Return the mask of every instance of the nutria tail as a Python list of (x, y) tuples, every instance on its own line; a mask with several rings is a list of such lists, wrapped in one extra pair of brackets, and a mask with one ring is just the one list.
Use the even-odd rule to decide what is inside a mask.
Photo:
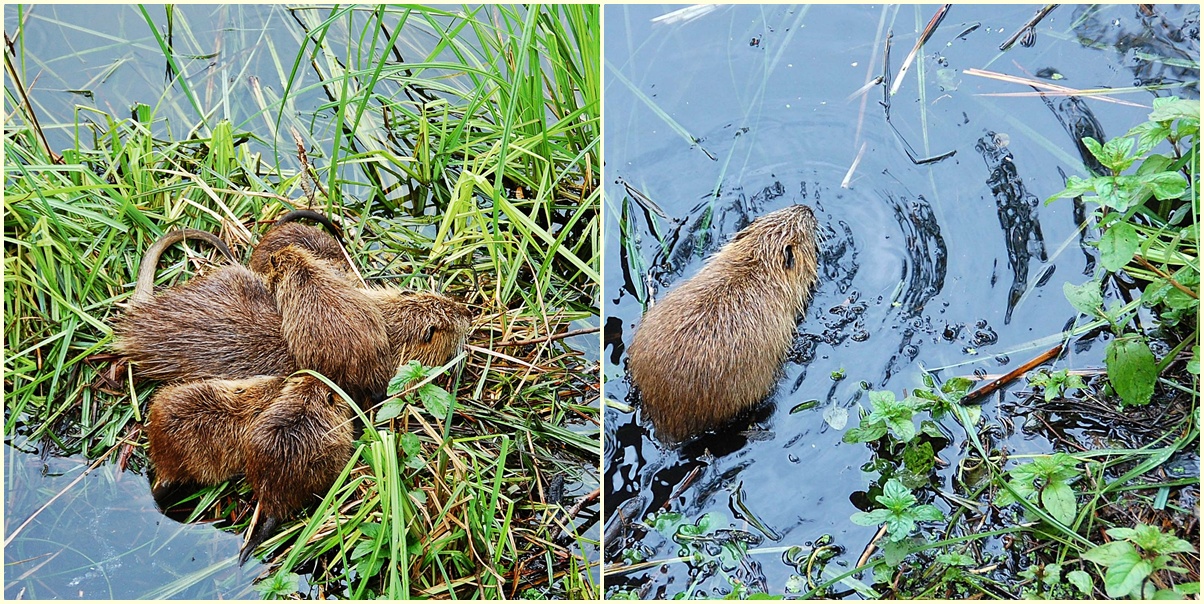
[(346, 245), (341, 229), (336, 226), (329, 218), (318, 212), (311, 210), (293, 210), (281, 216), (275, 221), (274, 225), (277, 226), (302, 219), (307, 219), (315, 221), (323, 225), (330, 234), (342, 245)]
[(219, 250), (231, 263), (238, 264), (237, 260), (225, 242), (213, 234), (196, 229), (179, 229), (168, 233), (158, 240), (146, 251), (140, 266), (135, 288), (131, 301), (134, 305), (148, 303), (153, 297), (154, 278), (159, 259), (166, 248), (173, 244), (190, 238), (201, 239), (207, 241)]

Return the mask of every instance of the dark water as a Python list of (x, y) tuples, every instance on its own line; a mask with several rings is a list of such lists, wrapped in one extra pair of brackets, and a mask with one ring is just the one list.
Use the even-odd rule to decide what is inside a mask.
[[(605, 575), (608, 591), (633, 589), (646, 597), (722, 595), (732, 588), (724, 573), (752, 588), (782, 595), (795, 572), (782, 553), (829, 535), (842, 551), (830, 568), (850, 568), (878, 529), (849, 522), (874, 475), (860, 470), (872, 458), (866, 446), (840, 442), (867, 404), (860, 382), (898, 394), (919, 386), (925, 369), (939, 378), (1004, 373), (1057, 343), (1076, 313), (1062, 295), (1062, 284), (1088, 281), (1095, 253), (1080, 246), (1081, 215), (1069, 200), (1043, 201), (1063, 188), (1065, 175), (1086, 175), (1088, 169), (1072, 136), (1116, 137), (1146, 118), (1153, 95), (1198, 98), (1198, 70), (1178, 66), (1185, 58), (1198, 63), (1198, 8), (1158, 7), (1163, 17), (1143, 18), (1134, 6), (1061, 6), (1037, 26), (1035, 44), (1001, 53), (998, 45), (1032, 16), (1038, 6), (954, 6), (884, 107), (884, 85), (853, 95), (883, 70), (883, 46), (891, 30), (890, 68), (893, 78), (937, 6), (722, 6), (692, 20), (653, 22), (681, 6), (606, 6), (606, 266), (604, 378), (607, 400), (604, 471), (608, 565), (673, 558), (690, 552), (637, 522), (620, 527), (623, 518), (641, 520), (659, 508), (682, 513), (691, 521), (712, 512), (723, 526), (755, 536), (750, 555), (724, 566), (676, 561)], [(646, 303), (698, 270), (705, 257), (758, 215), (795, 203), (811, 205), (823, 228), (819, 284), (770, 404), (727, 429), (676, 450), (659, 446), (636, 411), (623, 356)], [(964, 73), (971, 68), (1029, 78), (1061, 74), (1048, 82), (1076, 88), (1121, 87), (1160, 83), (1167, 89), (1114, 95), (1137, 107), (1089, 98), (990, 96), (1034, 89)], [(1090, 339), (1059, 359), (1055, 368), (1101, 367), (1104, 345)], [(1016, 435), (1005, 443), (1012, 452), (1050, 452), (1048, 441)], [(847, 412), (847, 425), (837, 430), (824, 420)], [(987, 422), (997, 418), (995, 399), (982, 406)], [(950, 454), (956, 456), (964, 433), (956, 426)], [(812, 399), (816, 407), (791, 414), (790, 409)]]
[[(159, 32), (167, 32), (168, 9), (161, 5), (144, 6), (66, 5), (4, 6), (5, 30), (12, 39), (31, 103), (53, 151), (72, 148), (78, 129), (85, 144), (108, 126), (104, 113), (125, 119), (139, 102), (153, 107), (155, 133), (165, 139), (182, 139), (199, 117), (181, 82), (186, 82), (210, 124), (228, 118), (236, 131), (251, 131), (249, 150), (282, 169), (297, 169), (295, 146), (288, 125), (296, 126), (308, 139), (312, 161), (327, 166), (335, 133), (334, 112), (308, 61), (294, 65), (308, 29), (330, 16), (330, 7), (267, 5), (183, 5), (174, 7), (171, 43), (179, 72), (172, 71), (146, 17)], [(158, 513), (145, 476), (133, 471), (119, 472), (108, 461), (74, 484), (89, 463), (80, 458), (41, 457), (34, 443), (4, 447), (5, 507), (5, 596), (11, 598), (111, 598), (174, 597), (198, 599), (257, 597), (253, 582), (266, 567), (254, 562), (239, 570), (235, 559), (243, 536), (205, 525), (179, 523)], [(429, 29), (451, 20), (437, 16), (430, 22), (413, 18), (396, 45), (403, 56), (427, 56), (437, 36)], [(347, 47), (352, 58), (339, 57), (356, 69), (375, 51), (361, 32), (339, 20), (330, 28), (334, 48)], [(580, 464), (578, 476), (566, 476), (565, 497), (581, 497), (598, 485), (597, 468)], [(585, 335), (566, 341), (590, 363), (598, 361), (597, 335)], [(589, 506), (580, 514), (597, 539), (597, 506)], [(343, 182), (363, 182), (357, 165), (343, 165)], [(368, 190), (349, 183), (343, 191), (347, 201), (368, 196)], [(289, 97), (280, 128), (274, 127), (279, 101), (287, 90)], [(355, 12), (353, 23), (362, 24), (373, 7), (347, 8)], [(464, 80), (450, 77), (443, 82), (453, 90), (471, 88)], [(387, 193), (395, 200), (411, 195), (406, 186), (397, 186)], [(597, 317), (574, 322), (573, 330), (598, 325)], [(380, 82), (380, 95), (401, 94), (388, 82)], [(597, 429), (593, 424), (572, 423), (568, 429), (589, 432)], [(452, 48), (432, 59), (458, 61)], [(459, 52), (471, 54), (473, 42), (468, 38)], [(380, 137), (380, 132), (362, 131), (356, 137)], [(596, 561), (598, 553), (585, 547), (586, 554)]]

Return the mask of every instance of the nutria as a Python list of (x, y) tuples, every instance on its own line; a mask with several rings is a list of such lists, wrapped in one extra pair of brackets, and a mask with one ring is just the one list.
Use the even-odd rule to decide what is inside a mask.
[[(260, 240), (252, 252), (248, 265), (251, 270), (260, 274), (267, 274), (270, 255), (289, 245), (295, 245), (308, 251), (316, 257), (330, 263), (341, 270), (350, 272), (351, 268), (341, 245), (342, 241), (340, 232), (328, 218), (319, 213), (308, 210), (296, 210), (287, 213), (277, 219), (274, 225)], [(302, 217), (314, 220), (326, 227), (330, 234), (324, 233), (319, 229), (294, 222)]]
[(817, 223), (809, 207), (796, 205), (764, 215), (745, 228), (705, 263), (698, 273), (668, 293), (645, 314), (628, 351), (628, 366), (645, 410), (662, 440), (675, 443), (707, 429), (718, 427), (766, 397), (773, 388), (778, 371), (795, 336), (798, 321), (817, 279)]
[(136, 364), (141, 377), (171, 382), (218, 378), (237, 379), (261, 375), (287, 375), (296, 369), (281, 336), (282, 320), (273, 295), (262, 277), (237, 264), (231, 264), (153, 295), (154, 274), (159, 258), (166, 247), (187, 237), (195, 237), (213, 243), (233, 261), (233, 256), (220, 239), (204, 231), (187, 230), (170, 232), (149, 248), (141, 263), (137, 283), (129, 308), (114, 320), (114, 349)]
[(427, 366), (437, 366), (446, 362), (463, 348), (470, 329), (472, 315), (464, 305), (446, 296), (433, 292), (401, 290), (390, 288), (369, 288), (364, 291), (380, 310), (385, 321), (395, 366), (416, 360)]
[(244, 563), (255, 548), (265, 540), (288, 515), (325, 495), (348, 462), (353, 451), (352, 413), (348, 404), (318, 378), (308, 375), (298, 375), (288, 379), (279, 395), (255, 421), (246, 440), (246, 478), (259, 501), (261, 518), (240, 554), (240, 564)]
[[(263, 277), (239, 265), (229, 265), (152, 296), (155, 267), (163, 249), (187, 236), (199, 238), (223, 247), (221, 240), (203, 231), (172, 232), (152, 246), (143, 259), (133, 302), (124, 314), (115, 319), (113, 348), (137, 365), (140, 377), (170, 382), (183, 382), (213, 378), (238, 379), (261, 375), (287, 375), (299, 368), (291, 355), (281, 330), (283, 321), (274, 296)], [(433, 292), (413, 292), (386, 287), (358, 290), (376, 305), (383, 317), (392, 358), (390, 377), (398, 365), (416, 359), (428, 365), (441, 364), (460, 350), (472, 316), (462, 304)], [(344, 350), (345, 346), (325, 346), (327, 350)], [(343, 292), (351, 285), (341, 283), (336, 291)]]
[(270, 254), (265, 278), (275, 297), (282, 321), (281, 332), (289, 354), (299, 369), (312, 369), (330, 378), (358, 403), (374, 403), (384, 398), (388, 383), (397, 369), (382, 313), (363, 289), (356, 288), (332, 266), (304, 249), (290, 245)]
[(146, 423), (149, 442), (149, 455), (154, 473), (152, 488), (157, 500), (166, 488), (182, 485), (206, 486), (220, 483), (245, 472), (245, 447), (253, 422), (280, 395), (285, 377), (258, 376), (241, 380), (204, 380), (165, 386), (159, 389), (152, 398)]

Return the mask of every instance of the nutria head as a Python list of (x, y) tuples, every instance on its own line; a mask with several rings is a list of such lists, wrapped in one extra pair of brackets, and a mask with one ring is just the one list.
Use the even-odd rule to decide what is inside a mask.
[(399, 365), (415, 359), (427, 366), (440, 366), (461, 351), (471, 328), (472, 315), (466, 306), (447, 296), (429, 291), (411, 291), (388, 288), (372, 288), (365, 291), (380, 310), (384, 318), (394, 356)]

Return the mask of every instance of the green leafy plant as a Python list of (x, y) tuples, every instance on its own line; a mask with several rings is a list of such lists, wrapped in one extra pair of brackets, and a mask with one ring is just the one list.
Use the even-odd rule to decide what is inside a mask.
[(1022, 499), (1035, 503), (1039, 502), (1042, 508), (1058, 521), (1067, 526), (1072, 524), (1078, 509), (1075, 495), (1070, 483), (1081, 475), (1082, 471), (1077, 468), (1079, 461), (1070, 455), (1063, 453), (1056, 453), (1049, 456), (1039, 456), (1032, 461), (1018, 466), (1008, 471), (1008, 489), (1001, 490), (995, 500), (996, 505), (1002, 507)]
[(917, 527), (917, 522), (944, 520), (944, 515), (937, 507), (927, 504), (918, 504), (918, 500), (912, 492), (897, 479), (891, 479), (884, 485), (882, 494), (875, 498), (884, 508), (870, 511), (853, 513), (851, 520), (856, 524), (866, 526), (885, 524), (888, 530), (888, 538), (892, 541), (900, 541), (907, 538)]
[[(1133, 528), (1118, 527), (1106, 530), (1106, 534), (1117, 540), (1095, 547), (1083, 554), (1083, 559), (1105, 566), (1107, 570), (1104, 576), (1105, 590), (1109, 597), (1153, 598), (1176, 595), (1175, 590), (1156, 590), (1154, 584), (1146, 581), (1153, 573), (1164, 570), (1184, 575), (1188, 570), (1174, 565), (1170, 554), (1195, 552), (1196, 548), (1189, 542), (1164, 533), (1156, 527), (1140, 524)], [(1198, 584), (1187, 588), (1198, 592)]]
[(1042, 388), (1045, 401), (1049, 402), (1071, 389), (1082, 389), (1086, 387), (1080, 375), (1070, 374), (1068, 370), (1064, 369), (1054, 372), (1046, 370), (1040, 370), (1028, 377), (1029, 386)]
[[(1064, 197), (1081, 197), (1084, 201), (1098, 204), (1097, 221), (1102, 232), (1098, 242), (1101, 270), (1109, 272), (1124, 271), (1147, 285), (1142, 292), (1141, 303), (1156, 310), (1166, 326), (1186, 325), (1194, 329), (1199, 305), (1198, 211), (1200, 103), (1171, 97), (1155, 99), (1148, 121), (1135, 127), (1121, 137), (1102, 143), (1089, 137), (1082, 141), (1108, 173), (1085, 178), (1069, 177), (1065, 189), (1046, 201)], [(1109, 343), (1106, 356), (1109, 381), (1125, 405), (1144, 405), (1150, 402), (1158, 376), (1168, 361), (1157, 362), (1143, 333), (1127, 333), (1127, 327), (1137, 310), (1134, 304), (1104, 308), (1098, 278), (1080, 286), (1064, 284), (1064, 293), (1076, 310), (1107, 321), (1118, 337)], [(1198, 332), (1182, 340), (1169, 358), (1198, 339)], [(1169, 147), (1169, 153), (1153, 152), (1164, 143)]]
[(898, 401), (891, 391), (872, 391), (868, 394), (871, 407), (869, 415), (862, 418), (860, 425), (847, 431), (842, 440), (847, 443), (872, 442), (891, 432), (900, 440), (906, 442), (911, 441), (917, 433), (912, 417), (921, 407), (921, 403), (917, 398), (909, 397)]

